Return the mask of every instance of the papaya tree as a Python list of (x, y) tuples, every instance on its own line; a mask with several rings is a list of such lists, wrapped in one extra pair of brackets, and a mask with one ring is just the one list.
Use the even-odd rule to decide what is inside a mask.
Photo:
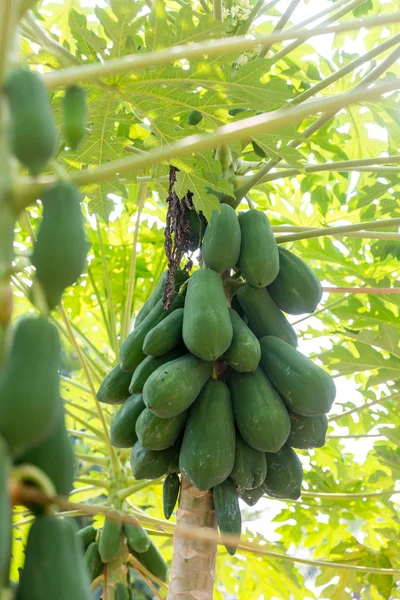
[(0, 544), (0, 600), (169, 598), (175, 600), (286, 598), (395, 599), (400, 578), (399, 519), (399, 262), (399, 104), (400, 14), (391, 3), (367, 0), (307, 1), (222, 0), (108, 0), (104, 2), (0, 0)]

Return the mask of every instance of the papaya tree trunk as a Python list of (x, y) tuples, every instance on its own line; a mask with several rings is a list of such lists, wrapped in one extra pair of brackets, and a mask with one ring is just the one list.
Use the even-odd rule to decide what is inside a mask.
[(177, 526), (174, 538), (174, 547), (172, 563), (170, 574), (170, 584), (167, 600), (212, 600), (215, 575), (215, 569), (217, 546), (215, 541), (195, 539), (181, 534), (183, 528), (208, 528), (216, 532), (216, 519), (212, 496), (211, 492), (201, 492), (195, 488), (186, 480), (182, 477), (179, 505), (177, 513)]

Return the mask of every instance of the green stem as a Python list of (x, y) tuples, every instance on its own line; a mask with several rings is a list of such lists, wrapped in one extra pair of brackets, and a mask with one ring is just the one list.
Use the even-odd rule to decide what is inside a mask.
[[(96, 399), (96, 391), (94, 387), (92, 378), (88, 368), (86, 360), (79, 345), (76, 340), (67, 316), (61, 304), (60, 310), (64, 323), (69, 335), (70, 340), (78, 356), (88, 382), (93, 397), (96, 401), (96, 406), (99, 418), (105, 433), (100, 432), (100, 436), (105, 442), (108, 448), (112, 467), (115, 473), (117, 473), (122, 469), (117, 455), (114, 448), (111, 444), (109, 432), (104, 414), (99, 402)], [(78, 422), (80, 420), (75, 417)]]
[[(354, 171), (361, 172), (369, 172), (379, 174), (396, 174), (400, 172), (400, 167), (384, 166), (378, 166), (374, 164), (373, 159), (361, 159), (359, 160), (334, 162), (321, 165), (303, 166), (305, 173), (295, 168), (286, 169), (268, 174), (258, 181), (259, 185), (275, 180), (304, 175), (308, 173), (323, 172), (350, 172)], [(242, 185), (246, 185), (246, 180), (249, 177), (241, 176), (237, 176), (235, 180)], [(388, 162), (388, 157), (380, 157), (380, 162)], [(364, 161), (368, 161), (371, 166), (363, 165)], [(400, 162), (398, 157), (394, 162)]]
[(329, 434), (325, 437), (328, 439), (365, 439), (372, 438), (370, 439), (380, 438), (384, 439), (387, 437), (382, 434), (349, 434), (341, 435)]
[(316, 230), (314, 229), (297, 233), (279, 236), (276, 237), (277, 243), (284, 243), (313, 238), (329, 236), (333, 234), (343, 234), (350, 232), (383, 228), (400, 227), (400, 218), (395, 218), (393, 219), (386, 219), (370, 221), (341, 226), (320, 228)]
[(83, 453), (74, 452), (75, 456), (79, 459), (83, 461), (88, 463), (107, 467), (109, 466), (109, 462), (107, 458), (101, 457), (95, 455), (81, 454)]
[[(284, 12), (273, 30), (274, 33), (280, 31), (284, 28), (287, 23), (301, 0), (291, 0), (290, 4)], [(267, 44), (262, 47), (259, 52), (258, 58), (264, 58), (270, 49), (273, 44)]]
[(124, 500), (135, 493), (147, 487), (162, 483), (162, 479), (157, 480), (147, 480), (141, 483), (137, 483), (126, 488), (119, 490), (117, 495), (120, 500)]
[(66, 414), (70, 416), (73, 420), (81, 424), (94, 434), (95, 434), (96, 437), (104, 442), (105, 441), (105, 437), (102, 431), (98, 428), (93, 425), (85, 419), (77, 415), (68, 408), (64, 408)]
[(103, 488), (107, 490), (110, 488), (110, 482), (107, 480), (103, 480), (94, 478), (86, 477), (77, 477), (76, 479), (75, 477), (75, 482), (89, 484), (94, 486)]
[(211, 11), (207, 3), (207, 0), (199, 0), (200, 3), (202, 7), (205, 12), (205, 13), (209, 14)]
[(328, 419), (330, 423), (335, 422), (352, 414), (363, 410), (368, 409), (372, 406), (386, 402), (388, 400), (396, 399), (400, 397), (400, 393), (396, 393), (391, 395), (385, 396), (371, 402), (366, 403), (360, 406), (355, 407), (337, 415), (333, 415)]
[(96, 435), (92, 433), (90, 433), (86, 431), (82, 431), (70, 428), (67, 428), (68, 433), (72, 436), (75, 437), (85, 438), (98, 441), (98, 442), (103, 443), (104, 443), (104, 436), (103, 436), (99, 439), (100, 438)]
[(222, 5), (222, 0), (213, 0), (213, 12), (215, 20), (223, 22)]
[(118, 355), (118, 344), (117, 331), (115, 309), (113, 299), (111, 286), (107, 262), (101, 229), (99, 221), (96, 216), (96, 229), (100, 247), (103, 269), (105, 285), (107, 296), (107, 302), (109, 310), (110, 315), (110, 319), (112, 338), (112, 347), (116, 355)]
[[(400, 85), (400, 80), (390, 80), (379, 84), (367, 90), (359, 90), (334, 97), (320, 98), (306, 102), (299, 106), (279, 109), (272, 112), (251, 117), (242, 120), (216, 129), (213, 134), (197, 134), (158, 148), (143, 156), (131, 156), (107, 163), (95, 168), (71, 173), (71, 180), (80, 185), (97, 184), (123, 175), (130, 174), (171, 159), (181, 158), (213, 148), (223, 143), (237, 143), (263, 133), (273, 132), (291, 124), (299, 123), (305, 118), (318, 112), (332, 112), (354, 103), (362, 103), (379, 98), (386, 93), (399, 89)], [(20, 210), (29, 204), (30, 200), (45, 186), (52, 183), (53, 178), (43, 177), (35, 181), (30, 178), (25, 178), (15, 202), (16, 209)]]
[(292, 323), (293, 327), (300, 323), (312, 317), (315, 317), (320, 314), (328, 310), (329, 310), (335, 306), (340, 304), (349, 298), (346, 296), (344, 296), (331, 303), (327, 304), (322, 308), (304, 317), (303, 317)]
[(104, 365), (104, 369), (110, 369), (113, 365), (111, 361), (102, 353), (90, 339), (87, 335), (83, 333), (79, 327), (75, 323), (71, 323), (72, 326), (77, 335), (85, 342), (96, 355), (98, 360)]
[(337, 293), (344, 294), (362, 294), (381, 295), (400, 294), (400, 288), (387, 288), (349, 287), (322, 287), (323, 292), (331, 294)]
[(91, 393), (90, 389), (76, 381), (68, 377), (64, 376), (60, 376), (61, 381), (65, 382), (68, 385), (75, 387), (88, 394), (92, 394)]
[[(332, 15), (322, 22), (319, 27), (325, 27), (332, 23), (336, 21), (353, 10), (366, 2), (368, 0), (354, 0), (344, 7), (336, 13)], [(308, 38), (301, 40), (295, 41), (287, 45), (281, 50), (274, 55), (273, 60), (275, 64), (284, 57), (291, 53), (299, 46)], [(297, 25), (291, 28), (287, 31), (294, 33), (293, 34), (297, 33)], [(309, 38), (314, 36), (314, 29), (309, 29)]]
[[(18, 3), (7, 0), (0, 0), (0, 87), (1, 89), (10, 64), (9, 62), (10, 58), (11, 45), (13, 44), (15, 29), (17, 22), (17, 16)], [(2, 160), (5, 158), (2, 154)]]
[(85, 413), (86, 414), (91, 416), (95, 418), (98, 416), (96, 411), (92, 410), (88, 408), (84, 405), (76, 403), (73, 401), (64, 397), (62, 399), (64, 403), (65, 403)]
[(103, 301), (102, 301), (100, 293), (94, 278), (90, 266), (88, 269), (88, 274), (95, 294), (102, 314), (104, 324), (107, 330), (108, 337), (111, 348), (113, 343), (112, 340), (112, 335), (110, 323), (109, 318), (107, 317)]
[[(111, 77), (122, 73), (131, 72), (136, 73), (154, 67), (163, 66), (182, 59), (191, 59), (202, 58), (205, 54), (209, 57), (243, 51), (262, 45), (279, 42), (292, 39), (305, 40), (310, 38), (310, 29), (297, 29), (290, 32), (284, 31), (276, 33), (248, 38), (243, 36), (209, 40), (205, 42), (176, 46), (160, 51), (126, 56), (122, 58), (108, 60), (100, 64), (87, 64), (46, 73), (43, 77), (49, 89), (68, 86), (90, 81), (96, 81), (104, 77)], [(400, 12), (395, 13), (378, 15), (361, 19), (356, 19), (329, 26), (318, 26), (312, 30), (311, 35), (316, 36), (358, 30), (364, 28), (379, 27), (400, 22)]]
[(147, 195), (148, 188), (147, 184), (140, 184), (138, 188), (137, 203), (136, 221), (134, 230), (129, 274), (128, 287), (124, 313), (124, 319), (121, 334), (121, 339), (125, 339), (127, 337), (132, 313), (132, 303), (135, 285), (135, 281), (137, 257), (137, 248), (139, 237), (141, 215)]
[(359, 499), (375, 497), (379, 497), (396, 494), (396, 490), (390, 489), (392, 490), (385, 490), (373, 492), (347, 493), (343, 493), (339, 492), (335, 493), (315, 492), (310, 492), (302, 491), (301, 495), (305, 497), (314, 498), (319, 498), (322, 500), (344, 500)]

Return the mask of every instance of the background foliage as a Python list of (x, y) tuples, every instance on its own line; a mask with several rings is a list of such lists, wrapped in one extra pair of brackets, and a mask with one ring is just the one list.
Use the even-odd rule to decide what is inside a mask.
[[(321, 308), (314, 316), (293, 320), (300, 337), (300, 347), (335, 375), (339, 391), (325, 448), (301, 453), (306, 477), (301, 501), (262, 500), (262, 510), (246, 509), (248, 534), (263, 551), (288, 555), (286, 559), (241, 551), (232, 559), (221, 546), (218, 562), (216, 598), (313, 598), (377, 600), (400, 597), (395, 585), (400, 575), (399, 520), (396, 482), (400, 473), (400, 405), (399, 294), (355, 293), (352, 287), (389, 289), (399, 285), (399, 227), (392, 227), (382, 236), (373, 232), (353, 236), (322, 237), (286, 241), (286, 247), (294, 250), (314, 268), (326, 287), (350, 288), (350, 293), (325, 293)], [(141, 487), (130, 476), (127, 451), (117, 450), (112, 464), (102, 414), (108, 424), (116, 409), (97, 405), (93, 393), (113, 363), (130, 319), (129, 292), (133, 289), (133, 312), (137, 311), (151, 292), (165, 266), (163, 236), (168, 165), (158, 163), (141, 173), (84, 188), (88, 235), (91, 245), (87, 271), (65, 298), (64, 305), (54, 317), (64, 339), (63, 394), (77, 457), (77, 479), (71, 501), (107, 505), (109, 490), (131, 490), (126, 507), (154, 532), (164, 532), (158, 538), (167, 558), (171, 556), (173, 525), (161, 522), (161, 482)], [(60, 133), (57, 164), (71, 173), (100, 166), (130, 153), (140, 154), (200, 132), (211, 132), (218, 126), (298, 102), (308, 94), (333, 95), (348, 92), (372, 72), (398, 45), (368, 60), (359, 57), (398, 35), (399, 24), (321, 37), (332, 50), (321, 55), (310, 42), (275, 44), (270, 49), (192, 60), (104, 78), (99, 83), (85, 84), (89, 100), (89, 133), (77, 152), (66, 149)], [(279, 236), (289, 234), (297, 227), (323, 227), (400, 217), (398, 167), (360, 166), (326, 171), (326, 163), (397, 155), (400, 143), (399, 96), (392, 93), (381, 102), (370, 102), (344, 109), (309, 136), (314, 117), (273, 134), (260, 134), (251, 142), (232, 144), (237, 174), (230, 180), (222, 179), (220, 164), (211, 150), (172, 162), (179, 168), (177, 190), (182, 196), (190, 188), (196, 208), (209, 217), (221, 193), (230, 195), (269, 160), (284, 162), (250, 191), (256, 206), (266, 211)], [(108, 0), (100, 3), (65, 0), (61, 3), (43, 1), (25, 20), (21, 33), (21, 60), (44, 72), (77, 64), (89, 63), (247, 32), (269, 33), (279, 24), (289, 2), (254, 3), (243, 0), (225, 5), (224, 23), (214, 20), (209, 2)], [(314, 0), (296, 5), (286, 27), (307, 19), (314, 25), (340, 13), (341, 21), (393, 12), (398, 4), (364, 0), (319, 3)], [(26, 294), (31, 279), (28, 250), (38, 225), (40, 203), (22, 214), (17, 235), (14, 283), (17, 313), (27, 310)], [(28, 514), (15, 513), (14, 579), (21, 560)], [(396, 55), (379, 76), (387, 80), (400, 74)], [(200, 110), (204, 118), (196, 128), (186, 124), (191, 109)], [(53, 108), (59, 121), (62, 91), (52, 91)], [(396, 570), (394, 574), (351, 569), (354, 565)], [(359, 65), (343, 77), (331, 76), (357, 59)], [(332, 561), (343, 566), (321, 567), (317, 560)], [(254, 23), (252, 9), (268, 11)], [(309, 163), (321, 164), (321, 171), (307, 172)], [(298, 147), (286, 145), (292, 140), (299, 140)]]

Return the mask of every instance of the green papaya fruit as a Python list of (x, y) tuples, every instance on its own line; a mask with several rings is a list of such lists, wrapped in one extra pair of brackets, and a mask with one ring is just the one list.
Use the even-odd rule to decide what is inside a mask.
[(65, 426), (64, 415), (62, 410), (60, 412), (57, 423), (46, 438), (36, 446), (30, 448), (22, 455), (17, 459), (17, 464), (28, 464), (36, 466), (47, 475), (54, 485), (57, 495), (64, 496), (68, 496), (73, 487), (75, 472), (75, 462), (73, 448)]
[(186, 425), (180, 453), (179, 462), (181, 472), (198, 490), (207, 490), (222, 482), (229, 476), (234, 464), (235, 456), (235, 426), (229, 389), (223, 381), (210, 379), (206, 384), (190, 410)]
[(267, 216), (261, 211), (255, 209), (251, 209), (239, 215), (239, 222), (241, 230), (241, 248), (238, 266), (244, 278), (252, 285), (256, 287), (264, 287), (272, 283), (278, 274), (279, 270), (279, 260), (278, 247)]
[(292, 412), (304, 416), (316, 416), (329, 412), (335, 398), (336, 390), (332, 377), (325, 371), (284, 341), (274, 336), (267, 336), (260, 339), (261, 351), (261, 358), (260, 365), (283, 399), (286, 405)]
[(89, 587), (90, 583), (88, 575), (85, 568), (83, 551), (76, 535), (76, 530), (71, 519), (63, 519), (55, 515), (49, 515), (36, 518), (29, 532), (25, 553), (25, 564), (20, 576), (20, 581), (15, 600), (69, 600), (73, 599), (88, 600), (92, 598)]
[[(100, 533), (98, 549), (102, 562), (107, 563), (114, 559), (117, 555), (120, 549), (122, 533), (122, 520), (106, 517)], [(120, 513), (116, 513), (117, 516)]]
[(186, 346), (192, 354), (206, 361), (213, 361), (219, 358), (229, 347), (232, 341), (233, 331), (221, 278), (216, 272), (209, 269), (200, 269), (193, 274), (189, 281), (186, 294), (183, 324), (183, 339)]
[(241, 231), (238, 219), (235, 210), (228, 204), (220, 204), (220, 212), (213, 211), (210, 221), (205, 232), (202, 247), (202, 257), (206, 266), (220, 274), (232, 268), (236, 265), (239, 258), (241, 243)]
[(184, 427), (187, 417), (187, 410), (171, 418), (159, 418), (149, 409), (145, 408), (139, 417), (136, 423), (136, 433), (137, 437), (144, 449), (151, 450), (165, 450), (175, 443)]
[(249, 320), (249, 327), (258, 338), (269, 335), (273, 335), (280, 338), (295, 348), (297, 345), (297, 336), (292, 326), (274, 302), (268, 292), (265, 288), (256, 288), (250, 285), (243, 285), (237, 292), (238, 299)]
[(45, 191), (42, 198), (43, 208), (42, 220), (37, 235), (37, 239), (32, 256), (31, 261), (36, 270), (35, 278), (40, 284), (45, 295), (49, 309), (54, 309), (60, 301), (64, 290), (75, 283), (84, 270), (88, 248), (84, 227), (84, 221), (80, 204), (82, 198), (78, 187), (68, 182), (59, 182)]
[(273, 497), (296, 499), (300, 497), (301, 493), (301, 487), (303, 475), (303, 471), (301, 463), (297, 455), (289, 446), (284, 445), (279, 452), (272, 454), (266, 452), (267, 466), (267, 476), (262, 486), (267, 494)]
[(321, 283), (312, 269), (300, 258), (288, 250), (280, 246), (278, 249), (279, 253), (279, 262), (280, 266), (278, 275), (275, 279), (268, 287), (268, 291), (274, 301), (281, 310), (289, 314), (295, 315), (314, 312), (320, 302), (322, 295), (322, 290)]
[(66, 89), (62, 104), (63, 112), (63, 132), (67, 145), (74, 150), (78, 147), (85, 134), (86, 121), (87, 117), (87, 112), (86, 93), (84, 89), (78, 86), (72, 86)]
[(11, 474), (11, 461), (8, 453), (8, 449), (5, 441), (0, 435), (0, 529), (1, 533), (0, 540), (0, 589), (8, 587), (11, 555), (12, 525), (12, 508), (10, 500), (8, 488)]
[(231, 480), (238, 486), (247, 490), (259, 487), (263, 482), (266, 476), (267, 468), (265, 453), (256, 450), (247, 444), (243, 439), (239, 432), (236, 432), (236, 439), (235, 460), (233, 469), (230, 475)]
[(166, 354), (177, 346), (182, 342), (182, 329), (184, 308), (178, 308), (170, 314), (157, 325), (147, 333), (143, 343), (143, 352), (147, 355), (158, 357), (162, 356)]
[(48, 92), (40, 75), (25, 69), (19, 68), (12, 71), (5, 85), (5, 90), (10, 113), (10, 140), (12, 151), (19, 161), (30, 170), (32, 175), (37, 175), (46, 165), (54, 153), (56, 144), (56, 133)]
[(163, 509), (164, 517), (169, 520), (175, 508), (178, 498), (180, 490), (180, 479), (177, 473), (169, 473), (164, 480), (163, 487)]
[(291, 431), (287, 443), (291, 447), (299, 449), (319, 448), (324, 446), (326, 434), (328, 427), (328, 420), (326, 414), (311, 417), (301, 416), (291, 412), (290, 416), (291, 426)]
[(234, 411), (237, 425), (241, 435), (247, 444), (256, 450), (263, 452), (277, 452), (287, 440), (290, 432), (290, 418), (282, 400), (259, 366), (253, 373), (239, 373), (230, 369), (227, 373), (227, 380), (232, 396)]
[(134, 446), (131, 453), (130, 462), (133, 476), (138, 480), (145, 479), (158, 479), (170, 471), (176, 465), (176, 457), (179, 453), (179, 445), (176, 444), (164, 450), (160, 451), (147, 450), (143, 448), (139, 441), (137, 441)]
[(224, 360), (235, 370), (241, 372), (253, 372), (257, 367), (260, 361), (261, 351), (259, 342), (257, 338), (251, 330), (241, 318), (234, 309), (229, 309), (230, 318), (232, 323), (233, 333), (232, 343), (224, 355)]
[(247, 316), (242, 307), (238, 299), (237, 295), (236, 295), (232, 298), (231, 303), (231, 305), (232, 309), (236, 311), (236, 312), (243, 321), (247, 324), (248, 324), (248, 320)]
[(202, 113), (199, 111), (195, 109), (194, 109), (189, 112), (188, 119), (188, 124), (192, 126), (196, 126), (197, 125), (202, 121), (203, 117)]
[(125, 584), (121, 582), (117, 582), (115, 586), (115, 600), (130, 600), (130, 590)]
[(159, 300), (155, 306), (143, 321), (137, 326), (132, 331), (121, 345), (119, 356), (121, 369), (127, 372), (133, 372), (136, 368), (144, 359), (145, 355), (142, 349), (144, 340), (148, 332), (157, 325), (171, 313), (175, 310), (184, 306), (184, 298), (180, 295), (175, 293), (172, 302), (170, 311), (164, 310), (163, 301)]
[(258, 487), (253, 489), (247, 490), (248, 489), (243, 489), (240, 495), (241, 500), (242, 500), (249, 506), (255, 506), (260, 499), (261, 499), (264, 494), (264, 490), (262, 485)]
[(99, 546), (97, 542), (93, 541), (86, 550), (84, 558), (85, 566), (89, 576), (90, 581), (93, 581), (103, 573), (104, 567), (99, 551)]
[(43, 317), (29, 317), (21, 318), (15, 329), (11, 347), (0, 375), (0, 433), (8, 443), (11, 455), (16, 458), (43, 441), (50, 434), (58, 419), (61, 409), (58, 369), (60, 365), (61, 351), (58, 331), (55, 326)]
[[(147, 300), (146, 300), (141, 309), (136, 316), (135, 321), (135, 327), (137, 327), (146, 317), (151, 311), (157, 303), (163, 297), (165, 289), (165, 285), (168, 274), (168, 271), (164, 271), (161, 275), (155, 288)], [(185, 272), (183, 270), (177, 269), (175, 273), (175, 291), (178, 292), (182, 284), (188, 279), (189, 275)]]
[(240, 541), (242, 523), (238, 496), (236, 488), (233, 482), (229, 478), (213, 488), (213, 498), (216, 514), (217, 522), (221, 535), (225, 533), (237, 536), (237, 543), (230, 541), (224, 544), (229, 554), (233, 556), (236, 552), (237, 546)]
[(194, 209), (187, 208), (185, 215), (190, 225), (191, 231), (191, 239), (188, 248), (189, 251), (194, 252), (201, 246), (205, 231), (207, 226), (207, 222), (203, 214), (198, 212)]
[(212, 363), (201, 360), (195, 356), (188, 354), (163, 365), (154, 371), (147, 380), (143, 389), (143, 397), (145, 405), (156, 415), (161, 418), (171, 418), (185, 411), (196, 399), (204, 385), (211, 376), (213, 371), (213, 367)]
[(140, 415), (145, 409), (142, 394), (134, 394), (129, 397), (114, 416), (110, 428), (110, 438), (113, 446), (119, 448), (132, 448), (138, 439), (135, 431), (136, 423)]
[(126, 523), (124, 523), (123, 527), (129, 549), (134, 551), (140, 553), (146, 552), (149, 548), (151, 544), (151, 540), (148, 534), (144, 528), (138, 523), (137, 525), (133, 525)]
[(168, 570), (168, 566), (165, 560), (155, 544), (151, 541), (150, 547), (146, 552), (140, 553), (133, 552), (132, 554), (156, 577), (162, 581), (166, 582)]
[(122, 370), (119, 364), (118, 364), (108, 373), (102, 382), (97, 392), (96, 397), (99, 402), (109, 404), (120, 404), (125, 402), (128, 398), (130, 396), (129, 387), (132, 377), (132, 372), (126, 372)]
[(84, 550), (86, 550), (90, 544), (96, 540), (98, 530), (91, 525), (89, 525), (77, 531), (77, 537)]
[(135, 370), (132, 376), (129, 388), (130, 394), (141, 393), (143, 390), (144, 384), (153, 372), (164, 364), (172, 361), (187, 353), (187, 348), (182, 344), (164, 355), (159, 357), (148, 356), (141, 362)]

